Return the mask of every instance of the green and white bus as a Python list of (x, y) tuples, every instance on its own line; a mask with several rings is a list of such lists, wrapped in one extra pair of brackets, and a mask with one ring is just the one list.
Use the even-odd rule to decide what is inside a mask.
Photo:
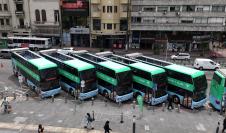
[(213, 107), (218, 110), (221, 110), (224, 105), (225, 105), (226, 91), (226, 69), (217, 69), (219, 70), (215, 71), (212, 79), (211, 82), (210, 92), (209, 96), (210, 102)]
[(29, 48), (18, 48), (16, 49), (12, 49), (12, 58), (11, 56), (14, 75), (18, 76), (22, 76), (23, 81), (34, 91), (38, 93), (41, 98), (42, 96), (42, 98), (51, 96), (59, 94), (61, 92), (61, 88), (59, 84), (59, 78), (57, 72), (57, 65), (54, 63), (29, 50), (27, 49)]
[(204, 72), (202, 71), (187, 67), (179, 65), (173, 64), (172, 63), (156, 59), (145, 56), (139, 53), (134, 53), (132, 54), (127, 54), (126, 57), (133, 58), (144, 63), (154, 65), (165, 69), (167, 73), (167, 77), (168, 85), (167, 90), (169, 95), (173, 97), (173, 101), (178, 104), (182, 104), (184, 106), (192, 109), (196, 108), (201, 107), (206, 103), (207, 99), (206, 94), (207, 86), (207, 82), (206, 77)]
[[(96, 84), (96, 80), (95, 69), (94, 65), (91, 64), (61, 53), (57, 52), (57, 49), (49, 49), (51, 50), (46, 50), (40, 51), (40, 54), (49, 60), (57, 64), (58, 66), (58, 72), (60, 76), (60, 83), (61, 87), (72, 95), (77, 96), (80, 100), (84, 100), (95, 96), (98, 94), (98, 90)], [(83, 87), (81, 82), (85, 82)]]
[(69, 55), (79, 59), (92, 64), (96, 67), (97, 84), (99, 91), (99, 93), (110, 99), (115, 101), (118, 103), (125, 101), (126, 101), (133, 98), (132, 83), (132, 73), (130, 68), (126, 66), (110, 61), (89, 53), (76, 51), (73, 52)]
[(115, 62), (118, 63), (129, 66), (131, 68), (133, 76), (133, 87), (134, 97), (136, 97), (139, 95), (143, 96), (144, 97), (144, 101), (150, 105), (156, 105), (161, 103), (167, 100), (168, 95), (167, 92), (167, 87), (166, 72), (164, 69), (151, 65), (150, 65), (130, 59), (117, 55), (116, 55), (111, 52), (107, 51), (108, 52), (103, 52), (97, 53), (95, 54), (99, 56)]

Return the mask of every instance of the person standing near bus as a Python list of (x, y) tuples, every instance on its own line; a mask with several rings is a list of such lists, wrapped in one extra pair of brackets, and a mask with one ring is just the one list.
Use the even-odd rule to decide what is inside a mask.
[[(8, 107), (9, 103), (6, 98), (5, 96), (4, 99), (1, 105), (1, 108), (3, 104), (4, 108), (4, 112), (5, 114), (8, 110)], [(9, 112), (8, 111), (8, 113), (9, 113)]]
[(172, 101), (173, 102), (172, 96), (169, 96), (168, 101), (168, 109), (171, 108), (169, 109), (173, 109)]

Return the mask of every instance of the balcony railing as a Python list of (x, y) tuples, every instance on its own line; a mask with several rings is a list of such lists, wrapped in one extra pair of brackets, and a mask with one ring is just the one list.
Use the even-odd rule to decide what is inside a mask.
[(24, 15), (24, 11), (22, 10), (23, 11), (17, 10), (15, 12), (16, 15)]
[(14, 0), (15, 3), (23, 3), (23, 0)]

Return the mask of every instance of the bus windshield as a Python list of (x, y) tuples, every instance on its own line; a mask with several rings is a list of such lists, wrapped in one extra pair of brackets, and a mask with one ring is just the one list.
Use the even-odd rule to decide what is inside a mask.
[(132, 75), (131, 71), (124, 71), (126, 72), (117, 73), (116, 75), (118, 82), (118, 86), (116, 90), (116, 91), (118, 95), (122, 95), (130, 93), (132, 90), (131, 84), (132, 82)]
[(193, 98), (194, 101), (198, 101), (205, 98), (206, 96), (207, 83), (206, 76), (204, 75), (202, 76), (200, 76), (193, 79), (194, 84), (195, 88)]
[(50, 80), (57, 79), (57, 69), (55, 68), (48, 68), (50, 69), (46, 69), (40, 70), (40, 75), (42, 80), (49, 81)]
[(40, 83), (40, 89), (41, 87), (42, 91), (46, 91), (51, 90), (55, 88), (58, 88), (59, 86), (59, 80), (58, 79), (54, 79), (54, 80), (43, 82)]
[(87, 69), (89, 70), (85, 70), (80, 72), (80, 76), (81, 80), (84, 80), (85, 82), (85, 87), (83, 88), (83, 92), (88, 92), (96, 89), (96, 80), (95, 69)]

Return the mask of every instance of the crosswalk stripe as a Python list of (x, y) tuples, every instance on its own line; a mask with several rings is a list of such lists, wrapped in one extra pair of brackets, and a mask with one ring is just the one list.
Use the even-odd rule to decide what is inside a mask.
[[(0, 129), (5, 129), (18, 130), (22, 130), (37, 131), (38, 125), (28, 124), (29, 125), (23, 124), (7, 123), (0, 122)], [(70, 128), (60, 127), (48, 126), (44, 126), (44, 130), (47, 132), (62, 133), (87, 133), (87, 131), (86, 129)], [(88, 132), (91, 133), (103, 133), (103, 131), (97, 130), (89, 130)], [(113, 132), (111, 133), (115, 133), (117, 132)]]

